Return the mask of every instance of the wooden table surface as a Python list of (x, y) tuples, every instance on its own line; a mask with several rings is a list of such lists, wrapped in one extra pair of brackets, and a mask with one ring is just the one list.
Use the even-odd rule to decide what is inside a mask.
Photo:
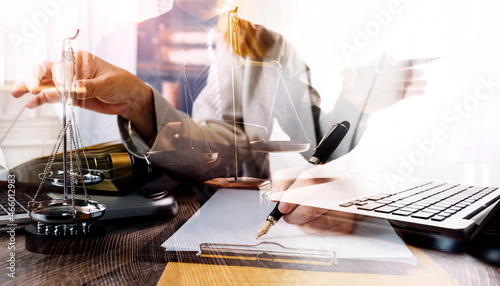
[[(169, 237), (200, 207), (200, 202), (207, 198), (203, 192), (195, 191), (176, 195), (180, 208), (180, 213), (173, 219), (158, 218), (138, 219), (130, 219), (119, 221), (106, 221), (106, 235), (92, 241), (91, 250), (81, 254), (51, 255), (38, 254), (27, 251), (24, 246), (25, 238), (20, 229), (16, 234), (16, 279), (7, 276), (8, 272), (6, 268), (9, 251), (7, 247), (9, 240), (9, 235), (4, 232), (0, 234), (0, 248), (1, 266), (0, 285), (152, 285), (156, 285), (168, 262), (176, 260), (175, 254), (165, 252), (161, 245)], [(447, 272), (463, 285), (500, 285), (500, 268), (482, 262), (467, 254), (450, 254), (424, 249), (423, 251)]]

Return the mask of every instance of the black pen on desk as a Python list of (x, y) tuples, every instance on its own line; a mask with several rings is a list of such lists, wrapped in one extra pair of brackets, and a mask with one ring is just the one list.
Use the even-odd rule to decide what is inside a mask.
[[(347, 133), (350, 127), (349, 122), (345, 121), (340, 123), (333, 125), (325, 135), (314, 150), (315, 151), (311, 158), (307, 161), (315, 165), (320, 165), (326, 162), (331, 155), (339, 145)], [(260, 228), (258, 232), (257, 239), (262, 236), (266, 234), (270, 229), (283, 215), (279, 210), (279, 201), (274, 208), (268, 216), (264, 225)]]

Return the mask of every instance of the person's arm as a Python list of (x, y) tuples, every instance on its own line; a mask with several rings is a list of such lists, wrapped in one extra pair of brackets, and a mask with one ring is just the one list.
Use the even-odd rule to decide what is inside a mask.
[[(156, 90), (152, 88), (156, 120), (156, 127), (158, 131), (151, 141), (145, 141), (136, 131), (125, 117), (118, 117), (118, 124), (122, 139), (129, 152), (139, 157), (148, 156), (149, 160), (167, 174), (180, 179), (189, 179), (201, 181), (219, 177), (225, 177), (234, 175), (234, 170), (230, 167), (234, 165), (233, 124), (221, 121), (194, 120), (182, 112), (177, 110)], [(188, 160), (180, 161), (176, 164), (168, 162), (169, 158), (163, 157), (162, 152), (175, 151), (181, 151), (195, 154), (212, 152), (218, 154), (218, 159), (214, 162), (204, 164), (200, 162), (189, 163)], [(236, 126), (236, 138), (238, 142), (238, 163), (240, 164), (251, 155), (249, 151), (247, 135), (242, 126)]]
[[(185, 114), (174, 109), (160, 94), (138, 78), (125, 70), (110, 64), (87, 52), (79, 51), (75, 55), (77, 59), (77, 83), (78, 93), (75, 105), (101, 113), (119, 115), (120, 129), (125, 145), (135, 156), (145, 157), (149, 151), (167, 151), (185, 149), (189, 149), (189, 144), (193, 143), (196, 150), (206, 151), (206, 143), (208, 142), (212, 152), (218, 153), (218, 161), (206, 166), (197, 163), (189, 164), (182, 162), (178, 164), (164, 165), (161, 160), (152, 162), (162, 167), (165, 171), (200, 180), (228, 175), (227, 166), (232, 165), (234, 161), (233, 144), (233, 125), (224, 122), (194, 121)], [(11, 92), (14, 97), (20, 97), (29, 92), (34, 95), (27, 102), (27, 108), (34, 108), (46, 103), (60, 103), (60, 94), (55, 86), (60, 87), (59, 73), (60, 63), (46, 62), (34, 68), (24, 80), (17, 83)], [(248, 146), (248, 140), (242, 127), (237, 127), (236, 136), (242, 151)], [(240, 151), (238, 157), (240, 162), (249, 156), (249, 152)]]
[(348, 121), (350, 124), (350, 129), (340, 144), (331, 156), (331, 159), (335, 159), (350, 152), (355, 147), (363, 133), (366, 123), (369, 118), (370, 114), (364, 113), (350, 102), (346, 100), (343, 96), (339, 96), (336, 102), (333, 110), (327, 113), (323, 113), (320, 118), (320, 125), (322, 134), (326, 134), (330, 127), (334, 124), (344, 121)]
[(376, 111), (386, 108), (408, 97), (422, 95), (425, 91), (426, 81), (422, 79), (423, 75), (422, 69), (399, 67), (394, 57), (385, 53), (366, 65), (358, 67), (350, 67), (346, 68), (341, 72), (344, 78), (341, 92), (332, 111), (321, 116), (321, 127), (322, 133), (326, 133), (328, 129), (331, 125), (345, 120), (350, 122), (351, 126), (350, 130), (347, 135), (332, 156), (332, 159), (338, 158), (352, 150), (358, 143), (361, 138), (371, 114)]
[[(153, 95), (150, 87), (132, 74), (101, 59), (90, 53), (83, 51), (75, 51), (77, 66), (77, 99), (73, 105), (105, 114), (116, 114), (128, 119), (140, 135), (148, 142), (156, 133), (153, 104)], [(61, 66), (60, 62), (45, 62), (34, 67), (22, 81), (17, 82), (11, 93), (16, 98), (20, 97), (29, 92), (33, 94), (26, 104), (27, 108), (35, 108), (43, 104), (60, 102), (60, 94), (57, 90), (61, 88), (60, 71)]]
[[(371, 113), (394, 104), (407, 96), (422, 95), (426, 84), (424, 80), (420, 79), (423, 75), (421, 71), (411, 68), (391, 68), (383, 70), (360, 68), (348, 69), (344, 71), (345, 80), (344, 87), (337, 101), (334, 109), (329, 113), (321, 117), (321, 129), (324, 134), (331, 125), (346, 120), (350, 122), (351, 129), (333, 155), (333, 158), (346, 154), (356, 145), (359, 138), (363, 132), (366, 121)], [(298, 226), (308, 232), (337, 233), (350, 233), (354, 228), (356, 221), (356, 216), (337, 212), (333, 210), (306, 205), (297, 204), (281, 201), (278, 209), (284, 214), (283, 219), (287, 222)], [(336, 175), (335, 168), (330, 168), (331, 163), (304, 171), (298, 169), (281, 171), (273, 176), (272, 191), (276, 194), (307, 186), (324, 183), (326, 178), (333, 180)], [(313, 88), (309, 88), (311, 92), (316, 92)], [(345, 188), (353, 188), (350, 184)], [(285, 178), (279, 177), (285, 173)]]

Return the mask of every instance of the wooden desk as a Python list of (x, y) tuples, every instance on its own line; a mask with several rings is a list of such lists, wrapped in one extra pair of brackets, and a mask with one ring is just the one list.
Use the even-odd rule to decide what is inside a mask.
[[(17, 231), (15, 240), (16, 274), (16, 279), (8, 278), (7, 261), (10, 250), (7, 248), (10, 238), (6, 232), (0, 233), (0, 248), (1, 266), (0, 285), (81, 285), (85, 284), (100, 285), (155, 285), (158, 281), (169, 261), (175, 261), (175, 256), (166, 253), (160, 245), (180, 227), (199, 207), (199, 199), (200, 191), (196, 194), (190, 193), (177, 196), (180, 206), (180, 214), (171, 220), (159, 218), (144, 220), (140, 219), (110, 222), (106, 223), (107, 235), (95, 241), (94, 245), (95, 249), (82, 254), (54, 255), (35, 254), (27, 251), (24, 247), (25, 240), (21, 231)], [(441, 267), (463, 285), (500, 285), (500, 269), (482, 262), (466, 254), (447, 254), (431, 250), (423, 250), (425, 254), (431, 258)]]

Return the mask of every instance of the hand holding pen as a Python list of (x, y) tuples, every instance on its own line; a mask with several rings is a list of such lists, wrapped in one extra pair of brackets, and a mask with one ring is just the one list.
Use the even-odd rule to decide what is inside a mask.
[[(342, 123), (336, 124), (328, 131), (315, 149), (314, 155), (310, 158), (308, 162), (314, 165), (320, 165), (325, 163), (341, 142), (347, 133), (349, 129), (350, 125), (347, 121), (343, 121)], [(275, 207), (266, 219), (266, 221), (262, 227), (258, 231), (257, 239), (262, 236), (266, 234), (270, 229), (284, 214), (280, 211), (280, 203), (277, 203)], [(288, 204), (283, 203), (281, 208)], [(289, 209), (284, 212), (288, 213)]]

